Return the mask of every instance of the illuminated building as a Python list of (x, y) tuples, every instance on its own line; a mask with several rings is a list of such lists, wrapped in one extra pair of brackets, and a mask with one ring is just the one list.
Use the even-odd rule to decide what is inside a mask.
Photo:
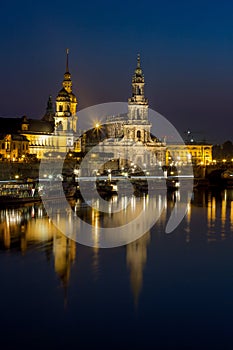
[(64, 75), (64, 79), (62, 84), (63, 86), (61, 90), (60, 90), (56, 99), (56, 105), (55, 124), (55, 128), (56, 132), (62, 131), (67, 132), (71, 131), (76, 132), (77, 128), (77, 118), (76, 114), (77, 106), (77, 100), (76, 96), (72, 93), (72, 84), (71, 75), (69, 71), (68, 58), (68, 48), (67, 50), (66, 67), (66, 71)]
[(25, 136), (16, 134), (0, 134), (0, 159), (2, 160), (13, 161), (17, 161), (24, 158), (27, 153), (28, 153), (29, 149), (29, 142), (27, 138)]
[(212, 163), (212, 147), (214, 147), (210, 144), (195, 142), (191, 142), (193, 143), (186, 143), (185, 145), (177, 144), (169, 144), (169, 145), (166, 151), (166, 164), (169, 165), (180, 165), (191, 164), (191, 163), (195, 165), (208, 165)]
[[(159, 140), (151, 134), (151, 125), (148, 119), (148, 99), (145, 97), (144, 92), (145, 81), (141, 66), (140, 57), (138, 54), (137, 65), (132, 78), (132, 95), (128, 100), (128, 113), (124, 115), (113, 116), (107, 117), (106, 124), (102, 124), (102, 134), (104, 133), (106, 137), (104, 141), (101, 137), (93, 139), (93, 132), (88, 133), (85, 136), (85, 151), (89, 151), (93, 146), (98, 143), (100, 152), (103, 154), (114, 154), (111, 158), (118, 159), (118, 167), (129, 167), (129, 162), (143, 169), (145, 164), (151, 166), (160, 165), (165, 163), (165, 155), (166, 147), (165, 143)], [(96, 156), (96, 165), (98, 170), (98, 153)]]
[(63, 85), (62, 89), (60, 90), (56, 99), (56, 110), (54, 113), (51, 95), (49, 98), (47, 106), (46, 113), (42, 119), (40, 120), (25, 119), (25, 123), (22, 126), (22, 133), (30, 140), (30, 153), (36, 154), (39, 159), (43, 156), (56, 157), (66, 153), (74, 147), (74, 138), (76, 138), (77, 126), (77, 117), (76, 113), (77, 107), (77, 100), (72, 91), (72, 84), (71, 75), (69, 71), (68, 58), (68, 51), (67, 49), (66, 60), (66, 69), (62, 85)]
[[(62, 85), (63, 85), (62, 89), (60, 90), (56, 99), (56, 110), (54, 111), (51, 95), (49, 98), (45, 115), (40, 120), (28, 118), (29, 117), (24, 116), (20, 118), (0, 118), (0, 126), (1, 130), (8, 134), (14, 133), (16, 134), (20, 134), (26, 138), (29, 142), (29, 148), (27, 149), (27, 153), (34, 154), (40, 159), (44, 156), (49, 158), (54, 157), (60, 157), (61, 154), (66, 154), (69, 150), (73, 150), (74, 145), (74, 141), (77, 137), (77, 117), (76, 113), (77, 105), (77, 100), (72, 91), (72, 82), (68, 64), (68, 51), (67, 49), (66, 62), (66, 69)], [(75, 146), (79, 148), (80, 144), (76, 141)]]

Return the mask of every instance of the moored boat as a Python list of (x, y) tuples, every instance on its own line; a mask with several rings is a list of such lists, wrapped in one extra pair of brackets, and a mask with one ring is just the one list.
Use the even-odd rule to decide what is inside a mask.
[(75, 196), (76, 188), (73, 184), (65, 182), (60, 185), (58, 190), (59, 183), (53, 183), (49, 185), (42, 181), (36, 180), (28, 181), (10, 180), (8, 181), (0, 181), (0, 206), (3, 207), (11, 205), (15, 206), (30, 203), (38, 202), (42, 200), (42, 199), (51, 200), (62, 198), (65, 195), (66, 198), (71, 198)]

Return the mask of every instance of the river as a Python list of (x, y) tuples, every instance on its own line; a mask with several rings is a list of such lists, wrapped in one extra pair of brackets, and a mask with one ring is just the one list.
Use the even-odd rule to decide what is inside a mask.
[[(166, 224), (174, 205), (179, 199), (178, 191), (164, 198), (165, 205), (157, 222), (138, 240), (123, 246), (108, 249), (84, 246), (63, 235), (54, 225), (41, 204), (4, 209), (0, 210), (0, 270), (1, 282), (0, 301), (1, 319), (0, 324), (2, 349), (85, 349), (232, 349), (233, 339), (233, 190), (221, 190), (209, 191), (195, 190), (186, 215), (177, 228), (170, 234), (165, 233)], [(78, 201), (71, 203), (72, 214), (90, 222), (96, 230), (104, 222), (107, 226), (114, 222), (118, 224), (122, 216), (116, 213), (109, 219), (107, 212), (103, 215)], [(144, 197), (133, 199), (137, 205), (131, 205), (131, 215), (139, 209), (146, 210)], [(117, 201), (116, 197), (108, 199), (110, 205)]]

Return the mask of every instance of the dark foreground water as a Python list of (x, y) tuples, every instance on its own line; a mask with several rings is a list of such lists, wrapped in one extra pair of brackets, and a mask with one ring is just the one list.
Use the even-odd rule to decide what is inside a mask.
[[(177, 229), (169, 235), (164, 233), (168, 211), (173, 207), (174, 196), (167, 197), (166, 209), (155, 226), (139, 240), (126, 246), (109, 249), (102, 249), (85, 247), (70, 240), (57, 231), (46, 216), (42, 206), (38, 205), (0, 211), (0, 317), (1, 349), (187, 349), (233, 349), (233, 190), (211, 192), (195, 192), (187, 214)], [(78, 204), (79, 214), (87, 208), (82, 209), (82, 204)], [(93, 221), (99, 219), (96, 213)]]

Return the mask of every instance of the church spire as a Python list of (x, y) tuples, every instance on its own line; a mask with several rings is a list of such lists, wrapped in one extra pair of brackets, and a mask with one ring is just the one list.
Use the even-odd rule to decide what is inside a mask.
[(50, 94), (48, 100), (47, 105), (46, 112), (42, 119), (43, 120), (50, 122), (54, 122), (54, 118), (55, 114), (53, 106), (52, 97)]
[[(64, 78), (62, 84), (62, 88), (59, 92), (56, 98), (55, 128), (56, 126), (55, 132), (62, 132), (66, 133), (67, 131), (76, 133), (77, 127), (77, 118), (76, 114), (77, 108), (77, 100), (76, 96), (72, 93), (72, 84), (71, 75), (69, 71), (69, 49), (66, 49), (66, 71), (64, 74)], [(70, 148), (70, 144), (66, 146)]]
[(129, 101), (130, 102), (132, 103), (147, 104), (148, 102), (144, 95), (144, 90), (145, 82), (144, 77), (141, 66), (141, 61), (140, 54), (138, 54), (137, 57), (137, 65), (132, 78), (132, 96)]
[(132, 79), (132, 83), (143, 83), (144, 85), (144, 77), (141, 66), (141, 61), (140, 54), (138, 54), (137, 57), (137, 66), (134, 72), (133, 78)]
[(137, 59), (137, 68), (141, 68), (140, 61), (140, 55), (138, 52)]
[(67, 47), (66, 52), (66, 71), (68, 74), (69, 70), (69, 50)]
[(72, 85), (71, 74), (69, 72), (69, 50), (67, 47), (66, 52), (66, 71), (64, 75), (63, 85), (64, 89), (69, 93), (72, 93)]
[(140, 54), (138, 54), (137, 57), (137, 63), (132, 79), (132, 95), (128, 100), (128, 117), (130, 122), (135, 122), (135, 121), (139, 122), (143, 124), (148, 124), (148, 100), (149, 99), (145, 98), (144, 91), (145, 82), (143, 72), (141, 66), (141, 61)]

